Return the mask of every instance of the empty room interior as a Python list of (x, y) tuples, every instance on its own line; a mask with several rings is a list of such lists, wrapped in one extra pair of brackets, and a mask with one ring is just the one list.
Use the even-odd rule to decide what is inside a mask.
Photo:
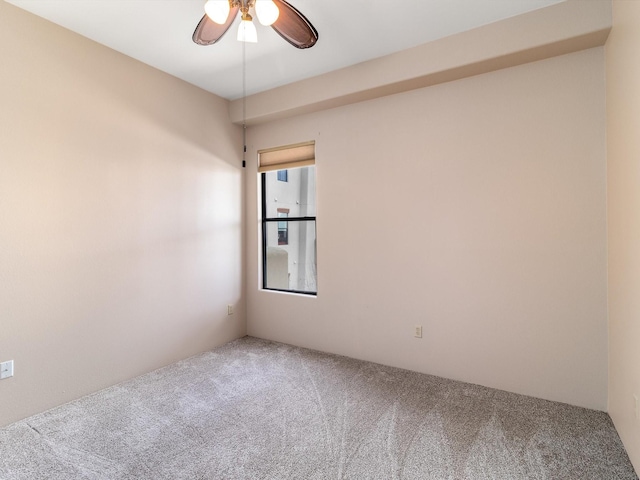
[[(120, 2), (91, 0), (99, 10), (84, 30), (66, 28), (54, 1), (0, 0), (0, 358), (6, 378), (0, 379), (0, 478), (87, 478), (634, 478), (640, 466), (640, 0), (540, 0), (538, 8), (464, 28), (432, 40), (304, 76), (295, 70), (296, 61), (332, 56), (324, 47), (341, 34), (345, 51), (369, 40), (340, 32), (350, 23), (337, 12), (323, 13), (323, 2), (290, 0), (318, 28), (317, 46), (295, 50), (268, 27), (258, 26), (259, 43), (238, 42), (233, 31), (206, 48), (191, 41), (205, 1), (186, 1), (184, 40), (204, 69), (226, 47), (236, 62), (211, 72), (234, 83), (234, 90), (218, 94), (163, 67), (177, 54), (162, 26), (123, 26), (114, 46), (92, 39), (92, 28), (108, 30)], [(472, 438), (451, 449), (463, 455), (447, 464), (442, 448), (455, 440), (427, 441), (427, 419), (446, 409), (445, 433), (456, 417), (454, 390), (472, 403), (465, 415), (484, 419)], [(135, 468), (107, 450), (120, 443), (83, 439), (84, 449), (62, 446), (62, 431), (84, 434), (89, 423), (119, 434), (123, 453), (140, 450)], [(581, 427), (569, 423), (577, 411), (612, 427), (615, 454), (581, 445)], [(521, 434), (504, 433), (499, 447), (479, 453), (485, 433), (501, 431), (492, 412), (521, 404), (509, 418)], [(145, 412), (153, 427), (130, 427), (96, 402), (114, 400)], [(569, 434), (542, 447), (532, 425), (542, 417), (568, 425)], [(179, 460), (176, 444), (190, 445), (197, 430), (201, 443), (211, 437), (211, 459)], [(579, 476), (581, 462), (557, 453), (568, 446), (601, 463), (592, 471), (624, 473)], [(186, 428), (163, 427), (169, 406), (199, 413)], [(305, 168), (279, 159), (269, 168), (267, 157), (310, 146)], [(121, 52), (138, 43), (154, 45), (155, 64)], [(382, 14), (381, 2), (344, 1), (354, 22), (359, 8)], [(278, 394), (308, 391), (296, 406), (285, 407)], [(306, 180), (303, 197), (288, 203), (286, 189)], [(145, 446), (132, 446), (126, 432), (145, 428)], [(299, 420), (318, 435), (313, 441), (288, 427)], [(274, 411), (279, 413), (277, 442), (265, 430)], [(344, 431), (342, 451), (329, 426), (342, 422)], [(210, 412), (235, 405), (246, 405), (221, 419)], [(367, 402), (388, 406), (369, 420)], [(509, 451), (499, 468), (489, 463), (501, 449)], [(287, 80), (257, 82), (273, 70)], [(154, 394), (142, 380), (164, 386), (162, 394)], [(34, 457), (35, 445), (58, 465)], [(218, 456), (216, 438), (231, 438)], [(272, 44), (287, 51), (287, 58), (265, 48)], [(328, 375), (340, 365), (343, 384)], [(170, 461), (185, 474), (164, 473)], [(416, 406), (436, 398), (426, 414)], [(189, 390), (206, 384), (211, 396)], [(549, 470), (531, 473), (538, 460)], [(318, 455), (318, 465), (297, 460)], [(388, 34), (371, 28), (371, 38)], [(551, 471), (574, 472), (553, 477)]]

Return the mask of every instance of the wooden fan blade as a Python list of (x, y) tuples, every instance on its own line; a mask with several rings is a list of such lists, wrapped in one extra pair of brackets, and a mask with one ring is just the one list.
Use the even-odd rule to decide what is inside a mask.
[(317, 31), (304, 15), (286, 1), (284, 0), (273, 0), (280, 12), (278, 18), (272, 27), (282, 38), (295, 47), (301, 49), (309, 48), (315, 45), (318, 39), (318, 35)]
[(231, 8), (228, 18), (224, 24), (218, 24), (214, 22), (205, 14), (198, 24), (193, 34), (192, 39), (194, 43), (205, 46), (214, 44), (226, 33), (235, 19), (240, 8), (236, 6)]

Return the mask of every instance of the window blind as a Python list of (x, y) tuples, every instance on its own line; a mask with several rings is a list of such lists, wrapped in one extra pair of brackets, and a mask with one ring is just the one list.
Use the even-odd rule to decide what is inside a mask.
[(259, 172), (263, 172), (275, 170), (281, 170), (290, 168), (307, 166), (315, 164), (315, 141), (311, 141), (293, 145), (271, 148), (258, 151), (259, 157)]

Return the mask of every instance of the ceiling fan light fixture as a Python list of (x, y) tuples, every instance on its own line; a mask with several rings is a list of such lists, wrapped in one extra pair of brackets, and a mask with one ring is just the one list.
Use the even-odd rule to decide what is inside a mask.
[[(273, 16), (277, 14), (277, 18), (271, 27), (276, 33), (292, 46), (299, 49), (306, 49), (314, 46), (318, 40), (318, 32), (308, 19), (299, 11), (285, 0), (207, 0), (207, 12), (202, 17), (192, 35), (192, 39), (195, 44), (203, 46), (216, 44), (234, 23), (236, 15), (241, 12), (242, 21), (237, 36), (239, 41), (257, 42), (257, 32), (249, 12), (251, 8), (255, 14), (262, 23), (273, 20)], [(264, 18), (263, 11), (263, 6), (272, 11), (272, 18)], [(218, 23), (209, 16), (209, 11), (216, 20), (221, 20), (226, 14), (226, 18), (223, 23)], [(218, 14), (213, 13), (218, 10)]]
[(255, 26), (252, 21), (252, 17), (247, 13), (243, 13), (242, 17), (242, 21), (240, 23), (237, 36), (237, 40), (240, 41), (253, 43), (257, 43), (257, 31)]
[(211, 20), (218, 24), (223, 24), (226, 22), (230, 12), (230, 5), (228, 0), (208, 0), (206, 3), (204, 8), (207, 15)]
[(271, 26), (278, 18), (280, 13), (278, 8), (276, 4), (271, 0), (256, 0), (254, 8), (260, 23), (265, 26)]

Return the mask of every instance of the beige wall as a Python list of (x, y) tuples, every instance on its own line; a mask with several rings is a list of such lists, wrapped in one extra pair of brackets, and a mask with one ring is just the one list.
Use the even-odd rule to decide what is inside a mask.
[[(248, 334), (605, 411), (607, 404), (607, 378), (605, 110), (604, 52), (601, 47), (379, 99), (252, 127), (249, 131), (249, 164), (247, 168), (247, 278)], [(318, 192), (318, 298), (261, 291), (259, 285), (256, 150), (316, 139)], [(413, 339), (413, 326), (422, 324), (425, 338)]]
[(640, 62), (640, 2), (614, 0), (613, 5), (613, 15), (614, 27), (606, 45), (607, 103), (607, 117), (608, 233), (609, 275), (608, 279), (609, 305), (609, 412), (624, 443), (636, 470), (640, 473), (640, 419), (635, 417), (633, 394), (640, 400)]
[[(15, 377), (0, 381), (0, 426), (217, 345), (245, 334), (242, 237), (243, 184), (240, 160), (241, 130), (228, 121), (227, 102), (214, 96), (0, 1), (0, 240), (0, 361), (15, 359)], [(226, 317), (226, 304), (236, 304), (236, 315)]]

